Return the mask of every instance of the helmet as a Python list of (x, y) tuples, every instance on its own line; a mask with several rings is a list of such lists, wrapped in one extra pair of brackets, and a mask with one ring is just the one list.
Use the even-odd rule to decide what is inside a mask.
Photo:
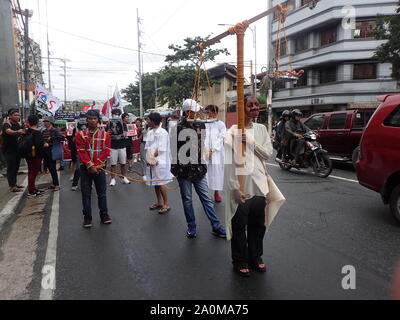
[(285, 110), (282, 114), (282, 118), (286, 117), (290, 117), (291, 115), (289, 110)]
[(294, 117), (298, 116), (303, 117), (303, 113), (298, 109), (296, 109), (292, 111), (292, 117)]

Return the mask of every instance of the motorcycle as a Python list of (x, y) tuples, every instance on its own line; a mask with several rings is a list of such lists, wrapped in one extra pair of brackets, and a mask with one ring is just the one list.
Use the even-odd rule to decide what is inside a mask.
[(282, 170), (290, 171), (293, 168), (300, 170), (304, 167), (306, 169), (312, 167), (314, 172), (316, 176), (323, 178), (327, 177), (331, 174), (333, 167), (332, 162), (328, 155), (328, 152), (322, 148), (322, 146), (317, 140), (317, 135), (313, 132), (309, 132), (304, 134), (303, 133), (304, 143), (304, 150), (299, 157), (299, 163), (295, 165), (293, 163), (294, 157), (290, 154), (284, 155), (283, 160), (277, 158), (277, 161)]

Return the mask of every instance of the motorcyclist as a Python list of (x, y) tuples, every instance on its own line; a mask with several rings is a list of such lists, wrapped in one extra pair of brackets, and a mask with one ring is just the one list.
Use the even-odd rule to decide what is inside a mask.
[(298, 109), (294, 109), (296, 110), (292, 111), (291, 118), (285, 125), (285, 139), (289, 148), (290, 153), (292, 154), (293, 158), (292, 165), (298, 165), (299, 156), (305, 142), (303, 135), (308, 132), (311, 131), (301, 120), (303, 116), (302, 112)]
[(276, 131), (275, 141), (277, 144), (277, 151), (278, 151), (277, 155), (277, 159), (281, 160), (282, 159), (284, 158), (286, 151), (287, 143), (286, 145), (285, 132), (285, 124), (290, 120), (291, 116), (290, 110), (286, 110), (282, 113), (281, 120), (277, 126)]

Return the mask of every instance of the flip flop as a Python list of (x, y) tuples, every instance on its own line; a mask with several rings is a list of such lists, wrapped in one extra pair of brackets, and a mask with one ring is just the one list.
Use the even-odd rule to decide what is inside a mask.
[(163, 208), (163, 207), (164, 206), (155, 204), (153, 205), (149, 208), (151, 211), (156, 210)]
[(164, 208), (166, 207), (163, 208), (157, 213), (162, 214), (163, 214), (167, 213), (171, 211), (171, 208)]

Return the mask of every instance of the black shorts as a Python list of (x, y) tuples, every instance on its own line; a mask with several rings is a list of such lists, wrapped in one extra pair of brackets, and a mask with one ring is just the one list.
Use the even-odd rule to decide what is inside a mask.
[(132, 160), (133, 158), (133, 146), (131, 145), (126, 147), (127, 157), (128, 160)]

